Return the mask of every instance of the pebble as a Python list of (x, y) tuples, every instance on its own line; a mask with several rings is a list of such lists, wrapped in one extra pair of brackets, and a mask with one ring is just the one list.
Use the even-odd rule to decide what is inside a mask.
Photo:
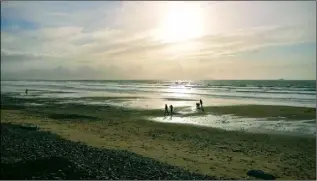
[(104, 149), (87, 146), (78, 142), (74, 142), (63, 139), (56, 135), (34, 129), (30, 129), (15, 125), (5, 124), (1, 124), (1, 164), (2, 166), (0, 179), (9, 179), (20, 180), (37, 178), (46, 180), (57, 179), (68, 180), (87, 179), (101, 179), (140, 180), (157, 179), (174, 180), (178, 179), (189, 180), (213, 180), (218, 179), (218, 177), (202, 175), (190, 172), (186, 170), (160, 162), (150, 158), (144, 157), (128, 151)]

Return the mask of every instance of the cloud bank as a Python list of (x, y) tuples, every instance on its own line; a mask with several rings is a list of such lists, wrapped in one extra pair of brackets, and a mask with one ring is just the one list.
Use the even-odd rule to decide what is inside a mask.
[[(276, 64), (277, 69), (276, 78), (282, 77), (296, 79), (315, 78), (316, 71), (310, 67), (316, 64), (316, 54), (313, 50), (307, 54), (295, 55), (292, 51), (276, 53), (266, 52), (273, 56), (253, 56), (258, 52), (273, 48), (278, 50), (282, 48), (295, 46), (299, 48), (306, 43), (316, 48), (316, 2), (196, 2), (204, 13), (206, 26), (204, 35), (184, 42), (165, 43), (155, 38), (158, 22), (164, 13), (164, 9), (168, 6), (168, 2), (8, 2), (1, 2), (1, 71), (2, 78), (59, 79), (208, 79), (271, 78), (273, 69), (266, 68), (267, 63)], [(306, 74), (298, 74), (294, 76), (291, 72), (306, 72)], [(293, 60), (294, 55), (299, 59)], [(285, 65), (286, 69), (279, 65)], [(252, 54), (251, 58), (247, 57)]]

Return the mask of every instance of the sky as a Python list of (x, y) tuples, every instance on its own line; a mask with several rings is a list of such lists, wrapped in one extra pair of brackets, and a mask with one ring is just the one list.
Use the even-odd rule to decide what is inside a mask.
[(235, 79), (267, 79), (316, 80), (316, 1), (224, 1), (176, 2), (160, 1), (56, 1), (1, 1), (1, 79), (126, 79), (176, 79), (180, 80)]

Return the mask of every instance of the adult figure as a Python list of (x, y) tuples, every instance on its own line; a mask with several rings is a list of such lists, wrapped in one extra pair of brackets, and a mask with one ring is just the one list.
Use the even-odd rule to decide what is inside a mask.
[(168, 107), (166, 103), (165, 105), (165, 111), (164, 115), (168, 114), (167, 115), (169, 114), (168, 109)]
[(200, 102), (201, 110), (204, 111), (203, 104), (203, 102), (200, 98)]
[(172, 117), (173, 114), (173, 105), (170, 105), (170, 111)]

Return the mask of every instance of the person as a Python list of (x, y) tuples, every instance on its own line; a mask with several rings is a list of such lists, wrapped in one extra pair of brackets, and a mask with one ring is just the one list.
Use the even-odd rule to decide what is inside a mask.
[(167, 115), (169, 114), (168, 109), (168, 107), (166, 103), (165, 105), (165, 111), (164, 115), (168, 114)]
[(172, 117), (173, 114), (173, 105), (170, 105), (170, 111)]
[(200, 109), (200, 103), (196, 103), (196, 109)]
[(26, 96), (28, 93), (28, 89), (26, 89), (25, 92)]
[(200, 98), (200, 102), (201, 110), (204, 111), (203, 104), (203, 102)]

